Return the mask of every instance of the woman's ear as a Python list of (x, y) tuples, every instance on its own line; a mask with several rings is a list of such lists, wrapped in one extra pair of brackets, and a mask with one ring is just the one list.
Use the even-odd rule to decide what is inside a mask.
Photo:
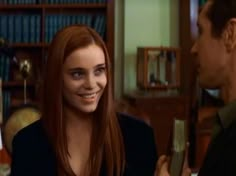
[(228, 52), (230, 52), (234, 49), (236, 49), (236, 18), (231, 18), (233, 19), (230, 19), (225, 28), (223, 32), (223, 37), (224, 43)]

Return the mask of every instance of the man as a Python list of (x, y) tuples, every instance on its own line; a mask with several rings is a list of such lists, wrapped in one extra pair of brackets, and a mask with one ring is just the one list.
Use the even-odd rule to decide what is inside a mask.
[[(196, 62), (199, 85), (203, 88), (211, 89), (218, 88), (221, 90), (222, 96), (225, 106), (219, 110), (215, 117), (216, 121), (215, 127), (214, 127), (212, 139), (208, 148), (205, 159), (201, 168), (200, 168), (198, 176), (236, 176), (236, 0), (208, 0), (201, 11), (198, 20), (199, 36), (192, 48), (191, 52), (196, 56)], [(168, 165), (165, 157), (160, 157), (158, 162), (157, 175), (169, 175), (167, 172)], [(190, 175), (188, 167), (185, 164), (182, 175)]]

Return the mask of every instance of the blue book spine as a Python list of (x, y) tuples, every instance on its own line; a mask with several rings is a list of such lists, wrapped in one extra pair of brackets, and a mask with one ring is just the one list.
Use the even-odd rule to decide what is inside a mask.
[(29, 18), (29, 42), (32, 43), (36, 43), (36, 34), (35, 29), (36, 29), (35, 25), (36, 21), (36, 16), (34, 15), (30, 15)]
[(63, 25), (62, 20), (62, 14), (60, 14), (56, 17), (58, 18), (57, 22), (57, 26), (58, 30), (62, 29)]
[(36, 26), (35, 32), (36, 30), (36, 43), (39, 43), (40, 41), (41, 33), (40, 35), (41, 23), (41, 16), (40, 15), (36, 15), (35, 19), (36, 17), (36, 25), (35, 28)]
[(53, 29), (52, 35), (50, 39), (50, 43), (53, 37), (57, 31), (57, 19), (58, 21), (57, 15), (54, 14), (53, 17), (53, 21), (52, 25), (53, 23), (52, 31)]
[(3, 67), (4, 69), (3, 60), (4, 58), (3, 57), (5, 56), (1, 55), (0, 58), (0, 76), (2, 79), (2, 81), (4, 81), (3, 78)]
[(23, 34), (22, 38), (24, 43), (28, 43), (29, 41), (29, 16), (27, 15), (23, 15), (23, 25), (22, 23), (23, 29)]
[(10, 92), (8, 91), (4, 91), (3, 94), (3, 115), (4, 113), (3, 117), (3, 121), (6, 122), (9, 116), (10, 106), (11, 101), (10, 103), (11, 100), (9, 99), (11, 98), (10, 96)]
[(103, 15), (102, 17), (101, 26), (100, 33), (101, 31), (101, 36), (104, 40), (105, 39), (106, 29), (106, 16)]
[(9, 24), (8, 29), (9, 35), (8, 39), (10, 42), (14, 42), (15, 41), (14, 28), (14, 16), (16, 15), (9, 15), (8, 24)]
[(10, 58), (6, 57), (5, 58), (5, 71), (4, 75), (5, 77), (5, 81), (9, 81), (9, 74), (10, 62)]
[(1, 76), (3, 81), (5, 82), (7, 80), (5, 80), (6, 66), (6, 57), (5, 54), (2, 58), (2, 68), (1, 73), (2, 71), (2, 76)]
[(45, 22), (45, 40), (48, 44), (49, 40), (49, 23), (50, 25), (49, 21), (50, 23), (49, 19), (49, 15), (46, 15)]
[(71, 24), (70, 15), (66, 15), (66, 26), (69, 26)]
[(7, 121), (6, 120), (6, 108), (7, 110), (6, 101), (7, 103), (6, 96), (6, 92), (8, 91), (4, 90), (3, 93), (3, 103), (2, 101), (3, 105), (3, 122)]
[[(0, 28), (0, 37), (2, 37), (2, 25)], [(1, 26), (2, 16), (2, 15), (0, 15), (0, 24)]]
[(15, 15), (15, 19), (14, 24), (15, 25), (14, 30), (15, 38), (15, 42), (20, 42), (18, 43), (22, 42), (22, 16), (20, 15)]
[(54, 21), (53, 17), (54, 19), (53, 15), (49, 15), (49, 35), (48, 42), (50, 42), (53, 36), (54, 32), (53, 25), (54, 27), (53, 21)]
[(77, 18), (77, 24), (82, 24), (82, 17), (83, 19), (82, 15), (78, 15)]
[(99, 29), (100, 19), (101, 18), (100, 15), (97, 15), (95, 18), (95, 20), (93, 28), (99, 33)]
[(8, 18), (7, 15), (3, 15), (2, 17), (1, 15), (1, 26), (0, 24), (1, 28), (1, 37), (2, 37), (6, 39), (7, 39), (7, 32), (8, 34), (7, 30), (8, 32), (7, 18)]
[(71, 15), (70, 19), (71, 17), (71, 24), (77, 24), (77, 20), (76, 22), (77, 18), (76, 15)]

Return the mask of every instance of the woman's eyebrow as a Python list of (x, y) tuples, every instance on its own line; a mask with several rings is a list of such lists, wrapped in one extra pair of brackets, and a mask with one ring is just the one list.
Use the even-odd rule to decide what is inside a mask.
[(74, 68), (70, 68), (69, 71), (85, 71), (86, 69), (80, 67), (76, 67)]
[(95, 68), (101, 67), (105, 67), (107, 65), (104, 63), (100, 64), (99, 64), (94, 67)]

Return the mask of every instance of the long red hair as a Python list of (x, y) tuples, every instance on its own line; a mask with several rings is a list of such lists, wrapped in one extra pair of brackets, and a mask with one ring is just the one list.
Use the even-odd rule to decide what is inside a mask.
[(56, 155), (59, 175), (75, 175), (70, 166), (68, 159), (68, 146), (65, 127), (65, 120), (63, 116), (62, 77), (62, 68), (66, 57), (70, 55), (74, 50), (86, 47), (89, 45), (94, 43), (102, 49), (105, 55), (105, 59), (107, 70), (107, 85), (101, 98), (97, 108), (94, 113), (93, 124), (93, 129), (91, 141), (89, 163), (90, 175), (94, 176), (98, 176), (102, 166), (102, 164), (105, 160), (106, 171), (109, 176), (114, 175), (121, 176), (124, 170), (125, 160), (124, 146), (121, 132), (116, 115), (114, 107), (112, 89), (112, 84), (111, 77), (112, 79), (111, 65), (109, 55), (105, 45), (102, 39), (92, 28), (81, 25), (71, 25), (73, 26), (66, 27), (59, 31), (55, 36), (49, 48), (45, 67), (44, 82), (42, 92), (42, 106), (41, 108), (43, 124)]

